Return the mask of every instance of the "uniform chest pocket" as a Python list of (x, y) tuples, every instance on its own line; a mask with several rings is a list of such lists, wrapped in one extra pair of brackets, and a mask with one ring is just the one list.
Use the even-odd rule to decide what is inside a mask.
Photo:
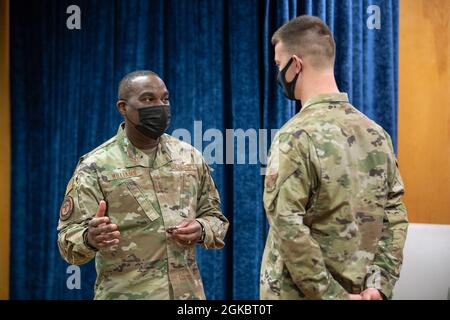
[(187, 171), (181, 174), (181, 181), (182, 181), (180, 189), (180, 205), (181, 211), (186, 217), (190, 216), (195, 219), (195, 215), (197, 203), (198, 189), (199, 183), (198, 179), (197, 172)]
[[(162, 211), (167, 213), (170, 212), (179, 218), (195, 218), (195, 214), (197, 201), (198, 184), (199, 184), (197, 172), (192, 170), (178, 170), (170, 169), (151, 174), (153, 179)], [(167, 217), (168, 213), (163, 216)]]
[(153, 221), (159, 218), (159, 214), (158, 213), (148, 198), (134, 181), (126, 181), (125, 184), (129, 191), (131, 195), (132, 195), (146, 215), (150, 220), (151, 221)]
[(108, 183), (104, 183), (103, 188), (105, 199), (107, 202), (107, 215), (111, 218), (111, 222), (117, 224), (121, 231), (142, 227), (158, 219), (159, 215), (153, 206), (148, 196), (144, 193), (142, 191), (138, 184), (130, 178), (119, 181), (114, 181), (114, 184)]

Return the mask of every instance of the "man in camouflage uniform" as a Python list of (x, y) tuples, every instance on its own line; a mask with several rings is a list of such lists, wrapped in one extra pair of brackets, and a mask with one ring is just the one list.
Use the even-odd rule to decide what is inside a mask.
[(265, 181), (264, 204), (270, 227), (262, 263), (260, 283), (260, 298), (265, 299), (355, 299), (376, 300), (392, 297), (392, 292), (399, 275), (408, 223), (405, 208), (401, 200), (404, 190), (389, 135), (378, 125), (349, 104), (347, 94), (339, 92), (334, 79), (335, 43), (328, 28), (318, 17), (302, 16), (288, 22), (273, 35), (272, 42), (275, 46), (275, 61), (281, 70), (278, 79), (287, 98), (301, 100), (303, 108), (281, 128), (274, 139), (271, 147)]
[(97, 278), (95, 288), (95, 299), (205, 299), (203, 286), (195, 257), (195, 243), (199, 244), (205, 248), (222, 248), (229, 223), (221, 212), (219, 196), (207, 165), (199, 152), (190, 145), (163, 133), (170, 123), (170, 109), (167, 89), (163, 81), (151, 71), (137, 71), (125, 76), (119, 86), (118, 110), (125, 117), (125, 123), (120, 125), (117, 135), (81, 158), (68, 185), (60, 212), (58, 243), (61, 255), (70, 264), (83, 264), (96, 257)]

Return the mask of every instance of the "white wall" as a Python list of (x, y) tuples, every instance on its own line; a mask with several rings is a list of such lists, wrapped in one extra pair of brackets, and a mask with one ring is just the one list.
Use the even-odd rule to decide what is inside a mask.
[(399, 281), (394, 290), (394, 300), (403, 300), (408, 299), (412, 300), (445, 299), (450, 299), (450, 225), (416, 224), (410, 224), (404, 251), (404, 259)]

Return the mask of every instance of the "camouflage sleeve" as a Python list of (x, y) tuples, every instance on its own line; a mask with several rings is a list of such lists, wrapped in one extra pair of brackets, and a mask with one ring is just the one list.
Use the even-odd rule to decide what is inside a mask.
[(369, 272), (366, 278), (366, 288), (375, 288), (381, 291), (386, 298), (391, 299), (394, 286), (398, 279), (403, 259), (403, 249), (406, 238), (408, 223), (406, 209), (402, 201), (404, 190), (404, 185), (397, 166), (391, 141), (389, 135), (385, 133), (387, 140), (390, 145), (392, 157), (389, 174), (389, 190), (385, 210), (385, 215), (383, 221), (383, 226), (382, 235), (378, 245), (378, 250), (375, 256), (373, 265), (369, 268)]
[[(293, 135), (285, 142), (280, 145), (279, 160), (279, 167), (276, 184), (279, 189), (273, 212), (273, 227), (281, 242), (280, 245), (281, 255), (294, 282), (309, 299), (348, 299), (349, 295), (346, 291), (332, 276), (326, 267), (320, 246), (310, 234), (310, 228), (303, 223), (307, 204), (310, 196), (318, 179), (315, 168), (320, 168), (314, 147), (307, 134), (301, 134), (297, 140)], [(285, 148), (286, 144), (292, 147)]]
[(79, 265), (86, 263), (95, 257), (95, 251), (86, 246), (84, 240), (84, 234), (87, 230), (89, 221), (95, 214), (98, 208), (98, 204), (103, 198), (97, 179), (97, 175), (86, 165), (80, 164), (77, 167), (67, 187), (64, 200), (60, 210), (60, 214), (58, 226), (58, 245), (61, 255), (68, 263)]
[(210, 172), (209, 166), (202, 159), (201, 164), (201, 174), (198, 198), (198, 203), (196, 215), (196, 220), (204, 227), (205, 233), (204, 241), (200, 244), (205, 248), (222, 248), (224, 245), (224, 240), (228, 227), (229, 223), (226, 217), (222, 213), (220, 207), (220, 197)]

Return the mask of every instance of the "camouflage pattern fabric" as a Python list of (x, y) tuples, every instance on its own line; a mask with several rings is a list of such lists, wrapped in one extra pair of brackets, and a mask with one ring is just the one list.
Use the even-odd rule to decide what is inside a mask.
[(345, 93), (319, 95), (308, 100), (301, 111), (286, 123), (278, 132), (271, 147), (265, 181), (264, 205), (270, 226), (262, 263), (260, 282), (260, 298), (265, 299), (349, 299), (348, 293), (357, 294), (369, 287), (379, 289), (387, 298), (391, 298), (393, 288), (399, 276), (408, 223), (405, 208), (401, 200), (404, 192), (403, 184), (397, 165), (390, 137), (382, 128), (349, 104)]
[[(203, 286), (195, 257), (195, 244), (185, 245), (167, 237), (165, 229), (177, 225), (185, 218), (197, 219), (205, 228), (206, 235), (202, 246), (206, 248), (222, 248), (229, 222), (221, 212), (219, 195), (212, 179), (209, 168), (198, 151), (193, 147), (166, 134), (161, 136), (154, 161), (143, 152), (133, 146), (127, 138), (122, 124), (119, 128), (117, 135), (80, 159), (66, 190), (65, 197), (60, 213), (58, 243), (61, 255), (70, 264), (83, 264), (95, 257), (97, 274), (95, 289), (95, 299), (205, 299)], [(119, 244), (96, 252), (86, 246), (83, 237), (89, 222), (95, 215), (101, 199), (107, 202), (107, 216), (118, 226), (121, 236)]]

